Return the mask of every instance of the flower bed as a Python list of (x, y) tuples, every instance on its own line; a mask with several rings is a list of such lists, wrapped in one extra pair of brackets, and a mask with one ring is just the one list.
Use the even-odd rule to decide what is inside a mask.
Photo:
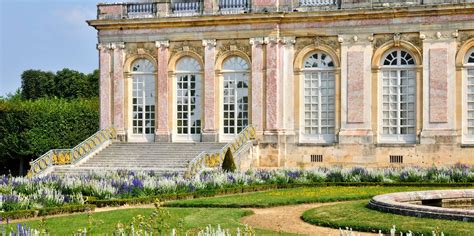
[[(327, 185), (331, 183), (337, 183), (343, 185), (351, 185), (369, 182), (379, 185), (388, 184), (392, 185), (418, 183), (456, 183), (474, 183), (474, 169), (463, 166), (456, 166), (452, 168), (436, 168), (424, 169), (416, 168), (394, 169), (373, 169), (355, 168), (351, 169), (331, 168), (323, 168), (307, 170), (284, 169), (267, 171), (261, 170), (242, 173), (206, 172), (189, 180), (177, 175), (159, 175), (152, 172), (138, 172), (120, 171), (80, 176), (70, 176), (60, 177), (52, 175), (30, 179), (23, 177), (0, 176), (0, 211), (12, 211), (38, 209), (61, 206), (71, 204), (80, 204), (91, 203), (101, 205), (117, 205), (128, 204), (132, 201), (140, 203), (149, 201), (157, 196), (167, 200), (175, 198), (198, 197), (237, 193), (247, 191), (256, 191), (281, 187), (314, 186)], [(126, 200), (131, 198), (135, 200)]]

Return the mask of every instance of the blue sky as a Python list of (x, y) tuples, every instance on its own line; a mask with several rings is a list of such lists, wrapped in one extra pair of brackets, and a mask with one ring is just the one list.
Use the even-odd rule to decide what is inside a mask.
[(96, 2), (108, 2), (103, 0), (0, 0), (0, 96), (13, 92), (21, 85), (20, 76), (23, 71), (29, 69), (38, 69), (55, 72), (63, 68), (69, 68), (86, 73), (90, 73), (98, 67), (98, 56), (96, 48), (97, 34), (95, 29), (88, 26), (85, 20), (96, 18)]

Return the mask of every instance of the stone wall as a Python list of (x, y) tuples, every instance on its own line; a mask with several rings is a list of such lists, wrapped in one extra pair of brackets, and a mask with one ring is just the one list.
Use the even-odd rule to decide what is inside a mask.
[[(348, 11), (343, 14), (304, 12), (294, 13), (289, 17), (278, 14), (229, 16), (211, 16), (163, 20), (153, 19), (113, 22), (107, 20), (90, 22), (99, 32), (101, 88), (101, 127), (114, 125), (125, 140), (131, 132), (130, 97), (130, 64), (138, 58), (147, 58), (156, 65), (157, 99), (155, 142), (171, 142), (176, 129), (174, 97), (175, 65), (177, 60), (183, 56), (191, 56), (198, 59), (203, 69), (203, 119), (201, 142), (225, 142), (222, 138), (221, 71), (222, 63), (230, 56), (240, 56), (250, 64), (250, 123), (256, 126), (259, 141), (252, 152), (259, 167), (303, 167), (335, 165), (360, 166), (437, 166), (461, 163), (474, 165), (474, 158), (470, 149), (472, 143), (464, 142), (465, 100), (462, 96), (466, 69), (463, 61), (467, 51), (474, 47), (474, 5), (458, 6), (442, 6), (407, 9), (368, 11)], [(388, 142), (381, 139), (381, 89), (382, 59), (391, 49), (403, 49), (411, 54), (415, 62), (412, 68), (416, 78), (415, 106), (416, 119), (414, 139), (407, 142)], [(334, 60), (335, 94), (335, 143), (302, 142), (303, 122), (303, 109), (302, 86), (304, 75), (302, 63), (307, 56), (321, 50)], [(402, 156), (403, 163), (390, 163), (390, 156)], [(311, 162), (311, 155), (321, 155), (323, 162)], [(267, 2), (259, 2), (263, 7)]]

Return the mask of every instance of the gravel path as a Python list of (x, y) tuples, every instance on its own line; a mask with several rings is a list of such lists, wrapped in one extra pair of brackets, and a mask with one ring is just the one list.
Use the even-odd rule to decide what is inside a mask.
[[(255, 214), (242, 218), (242, 223), (247, 224), (252, 227), (271, 230), (279, 232), (296, 233), (294, 234), (310, 235), (339, 236), (340, 234), (339, 230), (330, 228), (316, 226), (305, 222), (299, 217), (307, 210), (318, 207), (327, 205), (338, 204), (337, 203), (322, 203), (306, 204), (285, 206), (268, 208), (250, 208)], [(353, 235), (376, 235), (376, 234), (357, 232)]]

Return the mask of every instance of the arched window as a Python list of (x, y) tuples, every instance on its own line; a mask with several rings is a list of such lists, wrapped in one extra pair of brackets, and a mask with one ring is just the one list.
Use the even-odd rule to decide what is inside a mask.
[(465, 89), (465, 95), (464, 95), (466, 99), (462, 99), (465, 101), (464, 107), (465, 112), (464, 113), (465, 121), (467, 125), (462, 125), (465, 127), (463, 141), (474, 143), (474, 48), (469, 50), (466, 56), (464, 65), (466, 69)]
[(248, 99), (249, 93), (248, 89), (249, 77), (249, 65), (243, 58), (236, 56), (232, 56), (224, 61), (222, 69), (223, 77), (224, 78), (223, 85), (223, 131), (224, 135), (240, 133), (239, 132), (248, 125), (248, 103), (249, 103)]
[(330, 143), (335, 141), (335, 84), (334, 63), (332, 58), (325, 52), (318, 51), (309, 55), (304, 61), (302, 72), (303, 72), (303, 84), (302, 90), (303, 108), (301, 138), (303, 142), (307, 142)]
[(379, 100), (381, 109), (381, 128), (380, 141), (387, 143), (412, 143), (416, 141), (416, 102), (416, 80), (415, 61), (412, 55), (404, 49), (397, 48), (390, 51), (382, 58), (381, 69), (382, 74), (381, 83), (381, 96)]
[(134, 135), (130, 138), (139, 141), (154, 141), (155, 121), (155, 67), (152, 62), (146, 59), (139, 59), (134, 61), (131, 67), (132, 83), (132, 135)]
[(177, 129), (176, 134), (177, 140), (200, 141), (202, 108), (201, 85), (201, 66), (198, 61), (191, 57), (183, 57), (177, 62), (176, 69), (176, 119), (177, 123), (176, 127)]

